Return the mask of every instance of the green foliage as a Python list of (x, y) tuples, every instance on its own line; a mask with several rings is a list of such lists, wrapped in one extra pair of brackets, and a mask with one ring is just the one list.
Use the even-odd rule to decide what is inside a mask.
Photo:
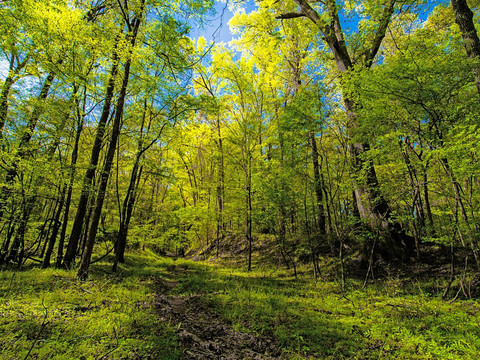
[(173, 326), (156, 318), (154, 303), (155, 277), (164, 275), (166, 267), (170, 265), (171, 261), (159, 259), (150, 253), (144, 253), (140, 256), (133, 254), (127, 256), (126, 267), (121, 266), (119, 274), (114, 276), (107, 270), (111, 261), (97, 263), (94, 267), (91, 279), (87, 282), (79, 282), (75, 277), (75, 271), (27, 269), (19, 272), (13, 271), (0, 271), (0, 341), (2, 349), (2, 358), (8, 359), (24, 358), (31, 349), (30, 356), (36, 358), (63, 359), (67, 358), (92, 359), (104, 356), (113, 359), (143, 357), (151, 356), (164, 359), (178, 359), (175, 330)]

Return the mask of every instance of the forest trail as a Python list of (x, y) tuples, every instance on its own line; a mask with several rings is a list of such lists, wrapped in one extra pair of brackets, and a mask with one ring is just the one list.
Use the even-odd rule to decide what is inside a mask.
[[(157, 278), (155, 300), (157, 314), (162, 321), (168, 321), (173, 325), (178, 325), (177, 334), (179, 338), (180, 359), (204, 360), (211, 359), (233, 360), (244, 359), (264, 360), (271, 359), (282, 359), (277, 340), (267, 337), (262, 337), (236, 331), (228, 324), (210, 307), (201, 298), (206, 295), (178, 296), (170, 293), (177, 285), (176, 280), (166, 280)], [(175, 278), (185, 270), (175, 265), (168, 269)]]

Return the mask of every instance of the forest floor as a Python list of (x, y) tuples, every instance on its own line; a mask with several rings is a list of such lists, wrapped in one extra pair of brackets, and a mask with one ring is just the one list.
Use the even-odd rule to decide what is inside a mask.
[[(226, 323), (223, 318), (204, 302), (202, 298), (205, 294), (197, 294), (188, 296), (171, 295), (172, 291), (178, 286), (176, 281), (157, 279), (156, 286), (155, 303), (160, 320), (179, 324), (176, 330), (179, 340), (181, 359), (203, 360), (216, 359), (230, 360), (245, 359), (259, 360), (268, 359), (282, 359), (281, 353), (279, 349), (278, 340), (272, 337), (254, 335), (239, 331), (235, 331), (230, 324)], [(168, 268), (175, 277), (186, 272), (186, 268), (174, 265)]]
[(0, 359), (150, 359), (171, 360), (196, 359), (323, 359), (327, 360), (348, 359), (480, 359), (480, 302), (474, 298), (469, 300), (469, 289), (475, 294), (475, 278), (458, 274), (447, 297), (442, 298), (448, 279), (442, 268), (429, 277), (427, 268), (418, 270), (422, 277), (392, 275), (370, 281), (363, 289), (363, 279), (348, 276), (343, 292), (336, 271), (335, 259), (325, 258), (318, 280), (314, 281), (308, 265), (298, 265), (298, 279), (293, 276), (292, 270), (260, 261), (255, 262), (253, 271), (247, 272), (244, 265), (213, 258), (209, 261), (195, 261), (158, 256), (149, 251), (127, 254), (127, 262), (121, 265), (117, 273), (111, 273), (111, 259), (107, 258), (92, 265), (89, 281), (78, 282), (73, 271), (49, 269), (42, 270), (32, 264), (20, 270), (4, 269), (0, 272)]

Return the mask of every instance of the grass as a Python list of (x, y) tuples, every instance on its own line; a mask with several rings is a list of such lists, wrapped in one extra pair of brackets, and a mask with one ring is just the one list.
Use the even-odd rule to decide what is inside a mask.
[(216, 294), (205, 299), (236, 329), (263, 335), (275, 336), (288, 358), (296, 359), (480, 359), (480, 304), (476, 301), (456, 301), (451, 303), (441, 300), (441, 293), (427, 294), (425, 290), (433, 288), (429, 282), (404, 284), (397, 279), (380, 281), (360, 291), (363, 282), (351, 280), (349, 288), (343, 296), (336, 282), (315, 282), (305, 278), (296, 280), (279, 271), (274, 278), (267, 271), (247, 272), (239, 270), (185, 263), (185, 266), (197, 269), (184, 274), (177, 289), (180, 294), (191, 294), (199, 291)]
[(237, 330), (276, 338), (287, 359), (480, 359), (480, 304), (474, 300), (457, 300), (451, 303), (441, 300), (441, 292), (433, 291), (432, 281), (403, 282), (398, 279), (379, 281), (360, 291), (363, 282), (350, 279), (348, 288), (342, 296), (338, 283), (330, 280), (314, 282), (304, 274), (297, 280), (291, 277), (289, 272), (264, 268), (249, 273), (241, 269), (179, 259), (175, 263), (177, 271), (171, 271), (174, 260), (157, 257), (150, 253), (128, 255), (126, 263), (117, 275), (112, 275), (108, 262), (93, 265), (90, 280), (83, 283), (78, 282), (73, 271), (31, 268), (18, 272), (0, 271), (0, 346), (2, 359), (23, 359), (27, 358), (48, 359), (176, 359), (180, 357), (175, 330), (178, 325), (158, 320), (153, 306), (156, 277), (175, 279), (179, 283), (173, 291), (180, 295), (204, 294), (201, 298)]
[(78, 282), (75, 277), (75, 271), (30, 268), (19, 272), (5, 271), (0, 272), (0, 346), (2, 359), (23, 359), (27, 358), (50, 359), (94, 359), (105, 358), (126, 359), (149, 357), (156, 359), (178, 359), (177, 343), (174, 326), (167, 323), (160, 323), (154, 314), (153, 303), (153, 280), (155, 276), (163, 276), (167, 266), (171, 265), (171, 260), (162, 260), (153, 256), (130, 255), (118, 275), (111, 275), (108, 263), (100, 263), (93, 266), (90, 278), (87, 282)]

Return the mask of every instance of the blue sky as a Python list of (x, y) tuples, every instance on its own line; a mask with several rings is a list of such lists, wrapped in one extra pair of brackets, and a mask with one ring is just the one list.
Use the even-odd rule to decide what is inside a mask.
[[(229, 9), (229, 5), (236, 4), (241, 4), (245, 10), (246, 13), (249, 13), (257, 8), (255, 4), (254, 0), (217, 0), (215, 3), (215, 14), (208, 16), (205, 20), (203, 27), (197, 27), (192, 29), (191, 36), (195, 38), (202, 36), (208, 41), (221, 42), (227, 43), (232, 39), (232, 35), (230, 32), (228, 23), (234, 14)], [(422, 7), (424, 11), (420, 15), (420, 20), (426, 20), (428, 14), (433, 8), (435, 6), (442, 3), (448, 6), (449, 0), (431, 0), (425, 2)], [(355, 19), (348, 20), (344, 19), (347, 28), (345, 29), (348, 33), (348, 26), (353, 24), (356, 29)]]
[[(229, 5), (232, 5), (234, 0), (225, 0), (228, 2), (222, 1), (215, 1), (215, 14), (206, 17), (203, 27), (192, 28), (191, 36), (195, 38), (202, 36), (208, 41), (221, 42), (229, 42), (232, 38), (228, 23), (234, 14), (229, 9)], [(246, 13), (249, 13), (257, 8), (253, 0), (245, 0), (241, 3)]]

